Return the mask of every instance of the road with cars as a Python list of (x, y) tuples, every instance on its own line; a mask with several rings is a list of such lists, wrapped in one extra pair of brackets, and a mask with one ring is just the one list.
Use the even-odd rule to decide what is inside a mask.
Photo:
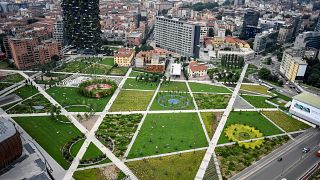
[[(314, 166), (313, 165), (320, 162), (320, 158), (316, 156), (316, 151), (320, 149), (319, 143), (320, 143), (320, 128), (311, 128), (301, 135), (294, 141), (289, 142), (271, 153), (253, 165), (247, 168), (243, 171), (231, 178), (234, 179), (239, 179), (243, 180), (244, 179), (248, 180), (265, 179), (266, 176), (270, 180), (275, 179), (273, 180), (285, 178), (289, 180), (299, 179), (301, 175), (302, 176), (310, 169)], [(303, 148), (307, 148), (306, 147), (311, 149), (308, 153), (303, 152)]]

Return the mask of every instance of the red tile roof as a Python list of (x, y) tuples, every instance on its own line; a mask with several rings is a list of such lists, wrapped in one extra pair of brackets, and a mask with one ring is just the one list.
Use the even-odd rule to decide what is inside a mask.
[(207, 66), (199, 64), (195, 61), (192, 61), (191, 63), (190, 61), (189, 68), (192, 72), (201, 71), (207, 70)]

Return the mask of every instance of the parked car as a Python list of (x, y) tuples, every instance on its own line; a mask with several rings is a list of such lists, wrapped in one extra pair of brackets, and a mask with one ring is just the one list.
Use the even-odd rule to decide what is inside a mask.
[(318, 150), (316, 155), (319, 157), (320, 157), (320, 150)]
[(304, 148), (303, 148), (302, 152), (304, 153), (308, 153), (310, 150), (311, 149), (306, 147)]

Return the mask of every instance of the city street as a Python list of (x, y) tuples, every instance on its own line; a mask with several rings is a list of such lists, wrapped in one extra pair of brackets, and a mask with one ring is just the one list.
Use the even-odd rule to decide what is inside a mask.
[[(319, 149), (320, 137), (320, 129), (310, 129), (298, 137), (295, 141), (290, 142), (281, 147), (253, 165), (249, 167), (232, 178), (233, 179), (244, 179), (248, 180), (265, 179), (266, 176), (269, 179), (279, 179), (289, 177), (286, 179), (298, 179), (298, 177), (304, 174), (308, 169), (312, 168), (315, 163), (320, 162), (320, 158), (316, 156), (314, 152)], [(307, 153), (303, 153), (302, 149), (306, 147), (311, 149), (311, 151)]]

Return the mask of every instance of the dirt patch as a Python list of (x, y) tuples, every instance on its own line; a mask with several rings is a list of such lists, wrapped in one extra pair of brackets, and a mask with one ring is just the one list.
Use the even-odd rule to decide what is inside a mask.
[(92, 116), (87, 119), (86, 120), (84, 115), (80, 116), (83, 118), (77, 117), (77, 115), (73, 115), (87, 130), (91, 130), (95, 123), (99, 117), (100, 116), (96, 115)]
[(120, 172), (118, 168), (114, 165), (111, 165), (106, 167), (102, 169), (101, 169), (104, 176), (105, 176), (106, 180), (113, 180), (117, 179), (119, 172)]

